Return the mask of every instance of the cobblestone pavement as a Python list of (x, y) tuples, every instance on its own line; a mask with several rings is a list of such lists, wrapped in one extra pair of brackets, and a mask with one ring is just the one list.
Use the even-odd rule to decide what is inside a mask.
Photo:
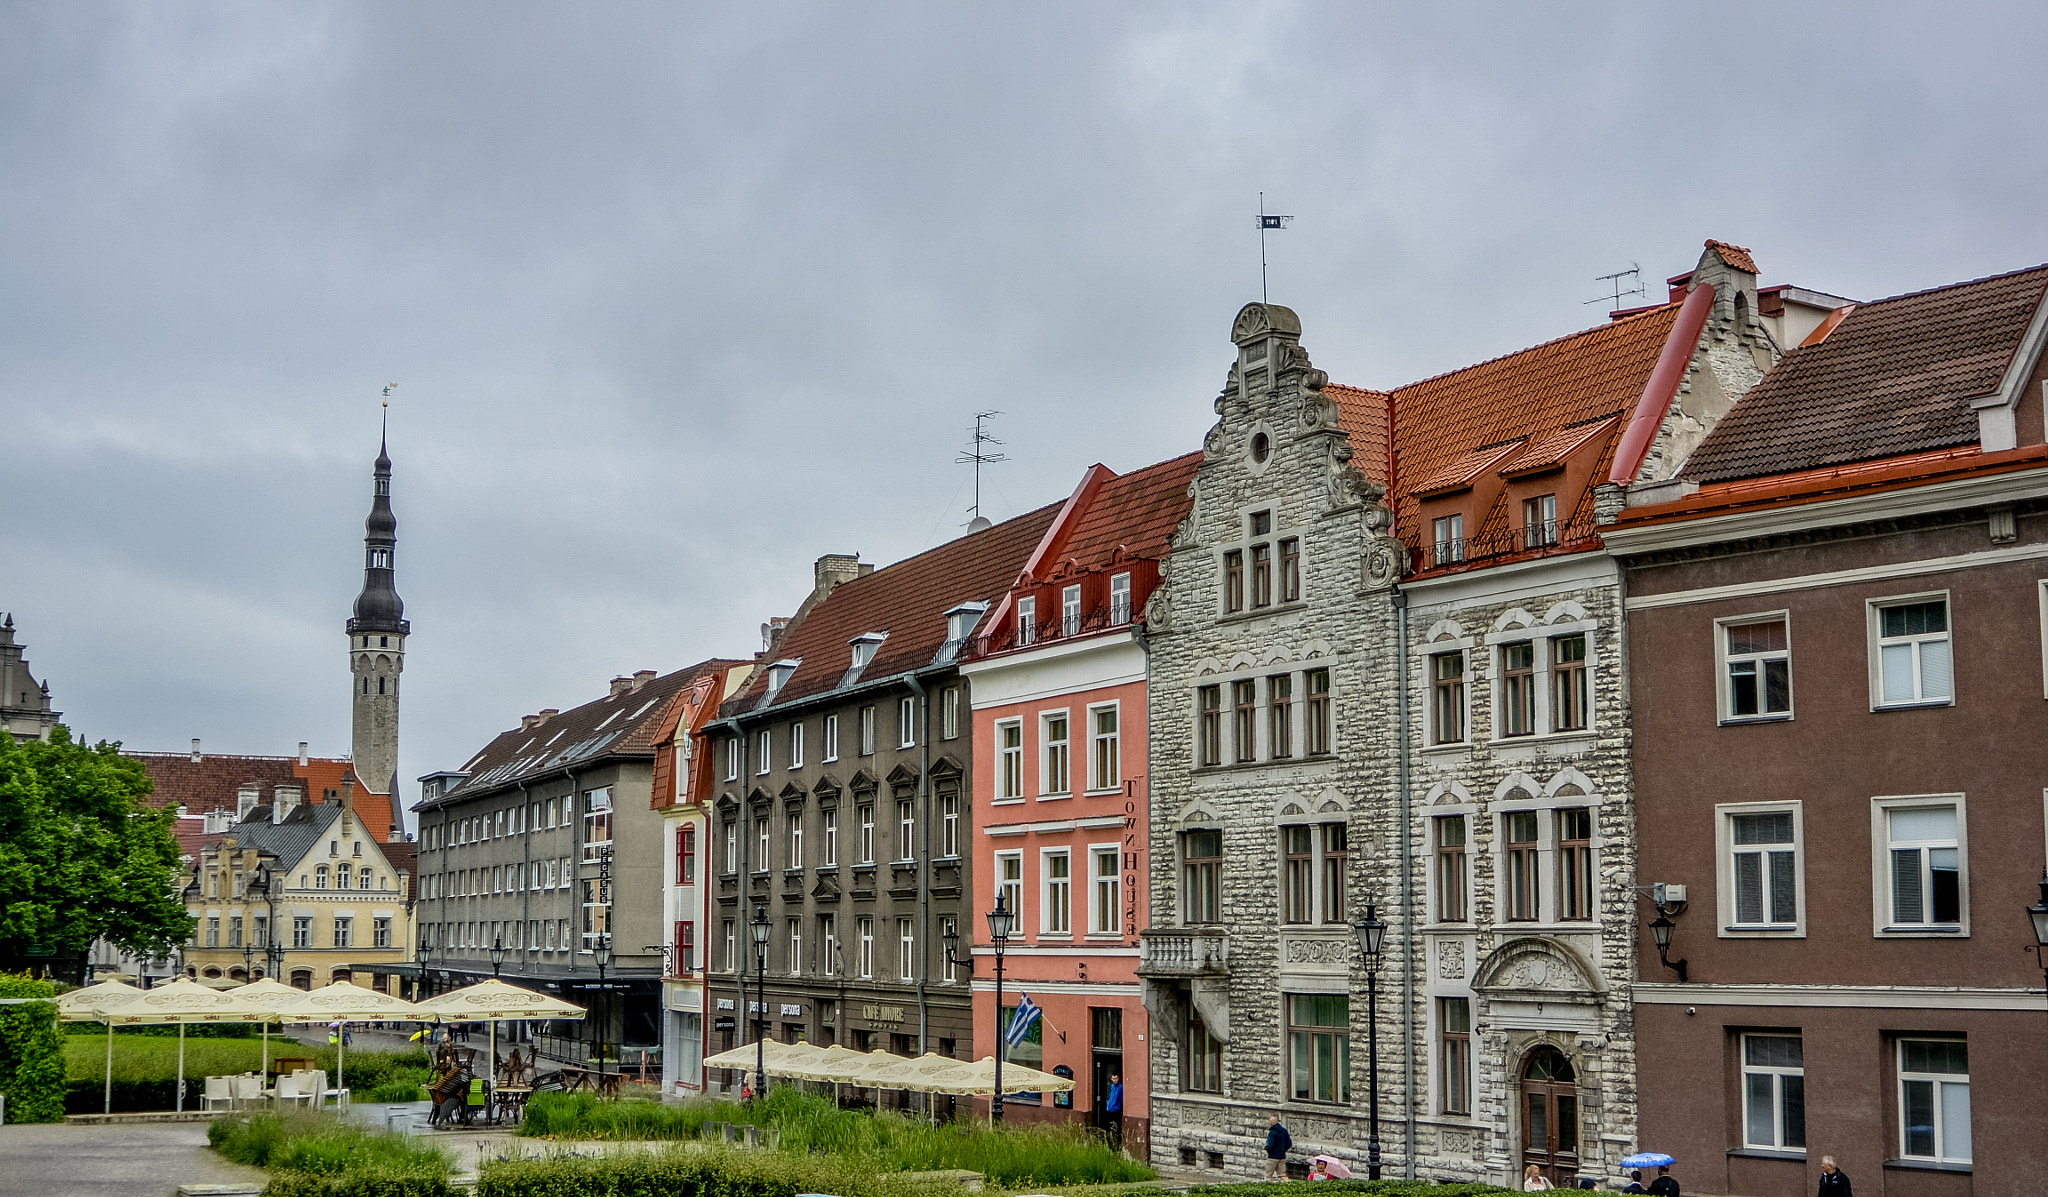
[(0, 1194), (23, 1197), (170, 1197), (182, 1183), (264, 1183), (263, 1170), (222, 1161), (207, 1145), (207, 1122), (153, 1125), (125, 1124), (87, 1126), (64, 1124), (8, 1125), (0, 1128)]

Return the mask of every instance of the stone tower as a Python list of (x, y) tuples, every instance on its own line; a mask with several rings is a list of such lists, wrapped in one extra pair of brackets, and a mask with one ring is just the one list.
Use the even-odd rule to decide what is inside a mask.
[(395, 588), (396, 521), (390, 502), (391, 463), (385, 441), (375, 461), (372, 509), (366, 521), (364, 582), (347, 625), (353, 690), (352, 757), (355, 772), (369, 791), (396, 793), (400, 684), (409, 621), (403, 618), (403, 602)]
[(53, 710), (48, 684), (35, 680), (23, 655), (24, 647), (16, 643), (13, 618), (9, 613), (0, 624), (0, 733), (12, 734), (17, 741), (36, 739), (46, 740), (61, 714)]

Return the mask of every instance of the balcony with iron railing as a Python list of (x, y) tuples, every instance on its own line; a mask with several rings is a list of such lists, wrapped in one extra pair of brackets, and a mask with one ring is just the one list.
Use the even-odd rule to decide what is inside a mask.
[(1438, 540), (1426, 535), (1404, 538), (1411, 554), (1412, 572), (1495, 564), (1518, 558), (1533, 558), (1585, 551), (1600, 543), (1595, 522), (1588, 517), (1565, 522), (1547, 521), (1501, 527), (1475, 536)]
[(970, 638), (965, 658), (978, 658), (1080, 638), (1106, 631), (1127, 627), (1133, 623), (1134, 612), (1127, 604), (1114, 604), (1068, 615), (1061, 613), (1020, 625), (1014, 618), (1002, 629)]
[(1154, 978), (1185, 978), (1228, 975), (1228, 934), (1221, 926), (1187, 926), (1183, 927), (1150, 928), (1140, 932), (1140, 976)]

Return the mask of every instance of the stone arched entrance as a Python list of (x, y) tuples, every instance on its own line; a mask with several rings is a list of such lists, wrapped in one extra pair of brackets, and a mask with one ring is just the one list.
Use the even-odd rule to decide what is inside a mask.
[(1570, 1060), (1554, 1047), (1543, 1045), (1530, 1052), (1521, 1065), (1519, 1090), (1522, 1139), (1521, 1166), (1536, 1165), (1554, 1186), (1561, 1188), (1576, 1187), (1580, 1155), (1580, 1114), (1575, 1070)]

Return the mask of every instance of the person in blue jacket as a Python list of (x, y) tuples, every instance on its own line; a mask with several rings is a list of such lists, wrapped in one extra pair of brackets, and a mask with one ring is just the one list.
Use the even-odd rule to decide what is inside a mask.
[(1267, 1166), (1265, 1179), (1269, 1181), (1285, 1181), (1287, 1154), (1292, 1146), (1291, 1134), (1281, 1122), (1278, 1113), (1270, 1117), (1266, 1141)]
[(1110, 1082), (1106, 1098), (1105, 1111), (1108, 1116), (1108, 1128), (1113, 1144), (1121, 1147), (1124, 1097), (1124, 1089), (1120, 1073), (1112, 1072), (1109, 1077)]

